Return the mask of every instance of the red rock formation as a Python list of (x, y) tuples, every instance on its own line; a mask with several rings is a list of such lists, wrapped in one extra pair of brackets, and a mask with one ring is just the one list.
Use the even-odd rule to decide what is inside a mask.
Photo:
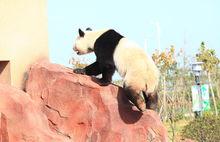
[(49, 126), (48, 125), (48, 120), (45, 114), (42, 113), (41, 110), (37, 104), (32, 100), (31, 99), (29, 95), (22, 91), (7, 85), (0, 84), (0, 142), (66, 142), (71, 140), (67, 138), (51, 131)]
[(7, 127), (7, 120), (6, 116), (2, 113), (0, 115), (1, 120), (0, 118), (0, 142), (9, 142), (8, 134)]
[(63, 67), (59, 65), (53, 64), (44, 61), (34, 64), (31, 68), (26, 88), (27, 93), (30, 94), (32, 99), (38, 103), (42, 110), (46, 115), (48, 119), (50, 127), (53, 131), (68, 138), (72, 141), (79, 142), (84, 142), (88, 141), (95, 142), (147, 142), (145, 141), (163, 142), (167, 141), (167, 133), (156, 112), (149, 110), (143, 113), (136, 110), (136, 108), (131, 105), (123, 93), (123, 90), (117, 86), (111, 85), (104, 87), (100, 87), (95, 81), (95, 79), (84, 75), (79, 75), (72, 73), (72, 70)]

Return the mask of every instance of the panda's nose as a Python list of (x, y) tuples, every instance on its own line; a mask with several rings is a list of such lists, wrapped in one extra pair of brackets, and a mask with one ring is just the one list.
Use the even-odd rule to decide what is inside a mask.
[(73, 49), (76, 53), (76, 54), (80, 55), (80, 53), (76, 46), (74, 46)]

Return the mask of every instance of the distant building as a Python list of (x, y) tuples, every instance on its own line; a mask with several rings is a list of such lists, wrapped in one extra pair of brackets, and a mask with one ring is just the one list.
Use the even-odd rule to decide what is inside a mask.
[(48, 58), (49, 54), (48, 43), (48, 38), (47, 15), (47, 0), (1, 0), (0, 3), (0, 83), (5, 83), (10, 84), (19, 88), (23, 89), (29, 66), (37, 60), (43, 58)]

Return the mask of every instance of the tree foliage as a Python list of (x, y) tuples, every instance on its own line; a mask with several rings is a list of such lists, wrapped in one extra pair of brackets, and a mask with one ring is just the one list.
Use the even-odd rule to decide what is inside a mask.
[(216, 55), (215, 50), (213, 49), (207, 49), (205, 43), (203, 42), (202, 41), (199, 49), (199, 53), (197, 55), (197, 60), (203, 62), (203, 69), (208, 72), (213, 72), (216, 68), (220, 61)]
[(157, 49), (155, 53), (153, 53), (152, 58), (159, 68), (161, 72), (161, 73), (165, 73), (170, 69), (176, 66), (177, 62), (175, 60), (175, 48), (172, 44), (170, 47), (171, 48), (169, 48), (162, 52), (159, 52)]
[(203, 63), (203, 69), (208, 72), (207, 73), (209, 82), (209, 84), (210, 88), (212, 97), (215, 110), (216, 115), (218, 115), (217, 105), (215, 99), (214, 91), (212, 86), (212, 82), (211, 75), (210, 73), (215, 71), (216, 70), (219, 63), (219, 59), (217, 57), (215, 53), (215, 50), (211, 49), (207, 49), (204, 42), (202, 42), (199, 49), (199, 53), (197, 55), (197, 59), (198, 61), (202, 61)]
[(75, 59), (72, 57), (69, 61), (70, 65), (71, 63), (74, 69), (77, 68), (84, 68), (89, 64), (84, 61), (78, 60), (80, 59)]

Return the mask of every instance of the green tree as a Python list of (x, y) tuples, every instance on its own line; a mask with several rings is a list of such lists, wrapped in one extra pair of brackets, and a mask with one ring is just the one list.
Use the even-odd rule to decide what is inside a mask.
[[(174, 59), (175, 48), (172, 44), (169, 48), (164, 51), (160, 52), (157, 49), (154, 54), (153, 52), (152, 58), (158, 67), (160, 71), (162, 76), (163, 92), (163, 99), (162, 103), (163, 102), (161, 107), (162, 108), (163, 108), (164, 116), (164, 120), (168, 119), (167, 118), (167, 105), (166, 101), (167, 103), (166, 97), (167, 99), (166, 94), (167, 94), (166, 91), (167, 90), (166, 87), (166, 79), (167, 75), (176, 64), (175, 57)], [(160, 112), (161, 112), (162, 109), (161, 108)]]
[(217, 57), (214, 49), (207, 49), (205, 43), (203, 42), (202, 41), (199, 49), (199, 52), (196, 57), (197, 57), (197, 60), (203, 62), (203, 68), (207, 73), (209, 84), (212, 96), (215, 112), (216, 115), (218, 115), (218, 112), (216, 104), (215, 97), (212, 85), (211, 73), (215, 72), (220, 61)]
[[(166, 122), (167, 118), (169, 118), (171, 126), (172, 132), (172, 136), (171, 138), (173, 142), (175, 138), (175, 121), (174, 114), (175, 116), (174, 107), (175, 107), (174, 102), (175, 97), (174, 93), (175, 87), (172, 85), (172, 91), (167, 92), (167, 90), (170, 90), (169, 85), (172, 84), (172, 81), (170, 83), (170, 79), (173, 78), (173, 70), (177, 69), (176, 68), (177, 63), (175, 59), (175, 47), (172, 45), (167, 49), (166, 50), (161, 52), (157, 51), (154, 53), (152, 57), (155, 62), (160, 70), (162, 79), (162, 88), (163, 92), (162, 103), (161, 107), (160, 112), (161, 113), (163, 109), (163, 115), (162, 113), (163, 118)], [(171, 102), (170, 104), (172, 104), (169, 107), (168, 102), (168, 101)], [(168, 93), (172, 95), (168, 97)], [(167, 98), (168, 98), (170, 99), (168, 100)]]

